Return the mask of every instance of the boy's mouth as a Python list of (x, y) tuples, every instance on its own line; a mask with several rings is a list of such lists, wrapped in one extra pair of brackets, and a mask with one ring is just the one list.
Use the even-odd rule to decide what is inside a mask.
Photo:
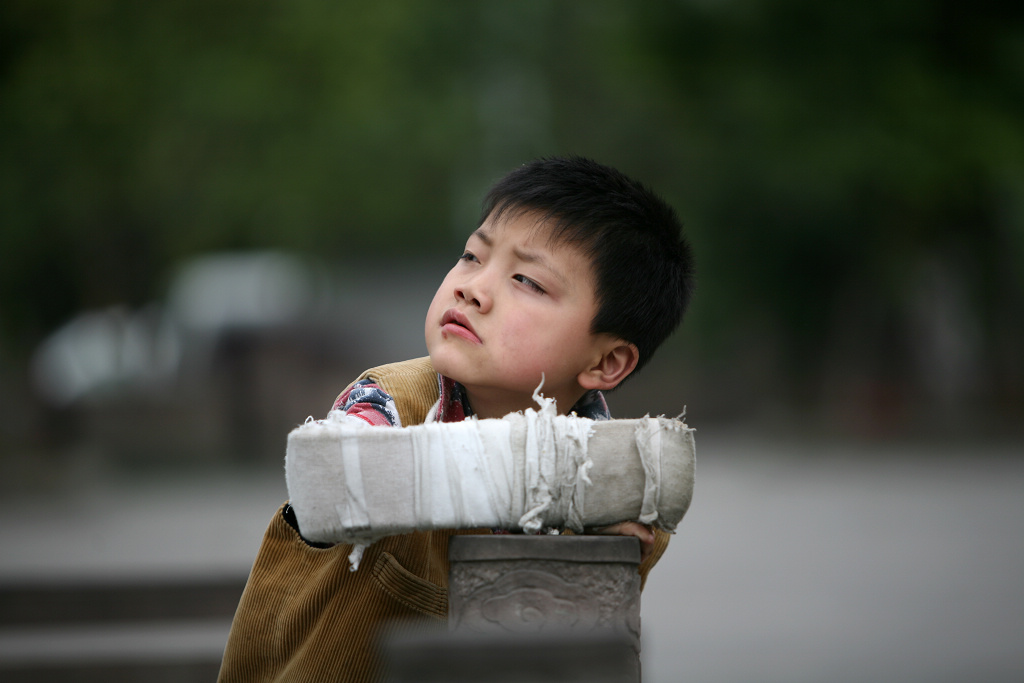
[(442, 335), (446, 337), (451, 333), (473, 343), (478, 344), (482, 342), (473, 329), (467, 317), (459, 311), (455, 309), (449, 309), (443, 314), (441, 322)]

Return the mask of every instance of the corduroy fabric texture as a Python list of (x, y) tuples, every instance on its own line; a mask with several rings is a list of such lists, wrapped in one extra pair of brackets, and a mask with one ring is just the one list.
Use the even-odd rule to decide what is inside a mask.
[(439, 394), (439, 385), (438, 376), (431, 363), (429, 356), (408, 361), (376, 367), (366, 371), (351, 384), (363, 379), (374, 379), (378, 385), (394, 399), (403, 426), (420, 425), (425, 421), (428, 410), (437, 401)]
[[(491, 533), (486, 529), (419, 532), (385, 538), (366, 549), (358, 572), (349, 572), (349, 544), (320, 549), (307, 544), (285, 518), (287, 503), (275, 515), (266, 533), (235, 614), (218, 679), (220, 683), (259, 683), (305, 681), (379, 682), (385, 675), (384, 664), (376, 650), (377, 639), (389, 629), (414, 621), (443, 630), (447, 624), (448, 538), (453, 535)], [(395, 401), (404, 426), (421, 423), (439, 395), (436, 374), (428, 357), (369, 369), (358, 378), (372, 377)], [(654, 552), (640, 567), (642, 580), (667, 547), (668, 535), (658, 530)]]

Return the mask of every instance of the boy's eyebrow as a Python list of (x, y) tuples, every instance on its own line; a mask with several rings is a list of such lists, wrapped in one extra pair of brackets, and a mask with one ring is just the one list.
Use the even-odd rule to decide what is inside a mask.
[[(518, 247), (513, 247), (513, 253), (516, 258), (526, 263), (537, 264), (549, 271), (562, 285), (567, 287), (569, 283), (564, 274), (558, 271), (543, 254), (524, 250)], [(493, 239), (482, 226), (472, 233), (471, 237), (476, 237), (489, 247), (493, 246)]]
[(537, 263), (544, 266), (548, 266), (547, 259), (541, 254), (523, 250), (518, 247), (513, 247), (513, 254), (520, 260), (529, 263)]
[(517, 247), (513, 247), (513, 254), (520, 260), (526, 263), (537, 264), (552, 275), (563, 287), (569, 288), (569, 282), (563, 273), (558, 269), (554, 267), (550, 260), (546, 258), (544, 254), (530, 251), (525, 251)]

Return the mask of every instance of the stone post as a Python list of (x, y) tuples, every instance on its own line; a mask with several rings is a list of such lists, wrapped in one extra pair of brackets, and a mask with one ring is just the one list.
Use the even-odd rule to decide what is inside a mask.
[(493, 681), (640, 683), (640, 579), (637, 570), (640, 560), (640, 546), (636, 538), (609, 536), (557, 536), (495, 535), (491, 536), (452, 536), (449, 545), (449, 634), (408, 638), (391, 642), (392, 680), (396, 683), (447, 681), (452, 683)]
[(627, 637), (638, 654), (640, 649), (640, 578), (637, 570), (640, 560), (639, 541), (634, 538), (609, 536), (568, 536), (495, 535), (491, 536), (453, 536), (449, 544), (449, 629), (455, 631), (501, 634), (570, 632), (580, 636), (592, 633), (612, 632)]

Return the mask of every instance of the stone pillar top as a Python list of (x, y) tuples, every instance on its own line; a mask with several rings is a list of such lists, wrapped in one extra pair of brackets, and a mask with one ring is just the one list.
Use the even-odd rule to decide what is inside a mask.
[(612, 536), (574, 536), (501, 534), (497, 535), (464, 535), (452, 536), (449, 541), (449, 559), (454, 562), (502, 561), (507, 560), (530, 561), (545, 560), (593, 564), (598, 563), (616, 563), (639, 564), (641, 560), (640, 541), (634, 537)]

